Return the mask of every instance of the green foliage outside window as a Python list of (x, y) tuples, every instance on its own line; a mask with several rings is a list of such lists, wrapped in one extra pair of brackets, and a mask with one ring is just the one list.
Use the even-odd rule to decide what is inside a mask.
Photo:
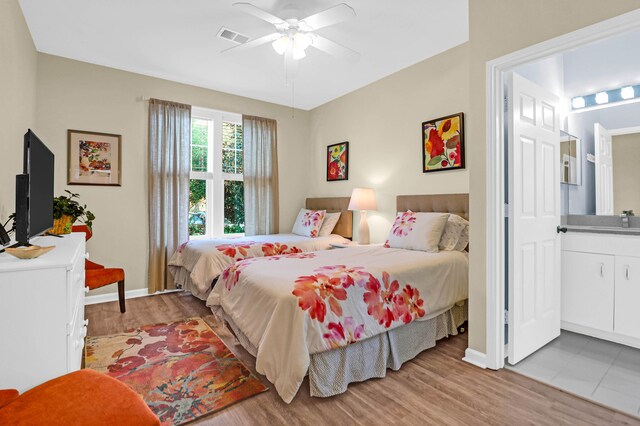
[[(224, 180), (224, 234), (244, 233), (244, 189), (242, 181)], [(222, 168), (225, 173), (243, 174), (242, 144), (242, 125), (224, 122), (222, 130)], [(205, 235), (206, 217), (206, 180), (190, 179), (189, 209), (189, 236)], [(209, 122), (205, 120), (194, 119), (192, 124), (191, 163), (192, 171), (207, 171)]]

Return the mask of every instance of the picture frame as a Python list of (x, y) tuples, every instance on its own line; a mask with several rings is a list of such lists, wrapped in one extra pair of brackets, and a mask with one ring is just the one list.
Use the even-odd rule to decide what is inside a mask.
[(327, 159), (326, 178), (327, 182), (336, 181), (348, 180), (349, 158), (349, 142), (345, 141), (327, 146)]
[(67, 134), (68, 144), (67, 167), (68, 173), (67, 185), (122, 186), (121, 171), (121, 145), (122, 139), (121, 135), (106, 133), (76, 130), (68, 129)]
[(431, 120), (426, 121), (422, 123), (422, 169), (423, 173), (463, 169), (465, 168), (464, 131), (464, 115), (461, 111), (460, 113), (450, 115)]

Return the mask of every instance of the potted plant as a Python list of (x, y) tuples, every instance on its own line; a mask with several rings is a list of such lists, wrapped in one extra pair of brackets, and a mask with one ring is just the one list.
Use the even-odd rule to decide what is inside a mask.
[(55, 234), (67, 234), (71, 232), (72, 225), (78, 220), (86, 225), (91, 229), (95, 216), (92, 212), (88, 210), (86, 205), (82, 205), (77, 201), (79, 194), (73, 193), (67, 190), (64, 191), (69, 195), (54, 197), (53, 204), (54, 227), (51, 232)]

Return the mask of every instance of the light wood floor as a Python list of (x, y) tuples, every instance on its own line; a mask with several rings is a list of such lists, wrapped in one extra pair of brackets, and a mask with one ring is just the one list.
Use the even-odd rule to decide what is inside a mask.
[[(467, 344), (467, 333), (438, 342), (435, 348), (426, 351), (404, 365), (399, 372), (388, 371), (387, 377), (351, 385), (345, 394), (329, 398), (310, 398), (307, 380), (290, 405), (284, 403), (264, 377), (260, 376), (271, 389), (267, 392), (243, 401), (193, 423), (200, 425), (268, 425), (330, 424), (340, 425), (363, 424), (513, 425), (533, 424), (538, 425), (640, 425), (640, 420), (594, 404), (507, 370), (495, 371), (480, 369), (461, 361)], [(203, 302), (184, 292), (127, 300), (127, 313), (120, 314), (117, 302), (86, 306), (86, 315), (89, 320), (89, 336), (96, 336), (117, 333), (129, 328), (199, 316), (205, 320), (243, 362), (254, 372), (255, 361), (215, 319)]]

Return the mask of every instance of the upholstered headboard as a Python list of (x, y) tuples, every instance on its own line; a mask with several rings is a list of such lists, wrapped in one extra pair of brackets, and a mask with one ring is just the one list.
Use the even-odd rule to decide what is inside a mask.
[(327, 197), (323, 198), (306, 198), (306, 208), (313, 210), (325, 210), (328, 212), (341, 212), (340, 218), (332, 233), (337, 234), (350, 239), (353, 235), (353, 213), (348, 208), (350, 197)]
[(396, 199), (396, 211), (401, 212), (409, 210), (416, 212), (439, 212), (456, 214), (468, 220), (469, 218), (469, 194), (440, 194), (436, 195), (399, 195)]

